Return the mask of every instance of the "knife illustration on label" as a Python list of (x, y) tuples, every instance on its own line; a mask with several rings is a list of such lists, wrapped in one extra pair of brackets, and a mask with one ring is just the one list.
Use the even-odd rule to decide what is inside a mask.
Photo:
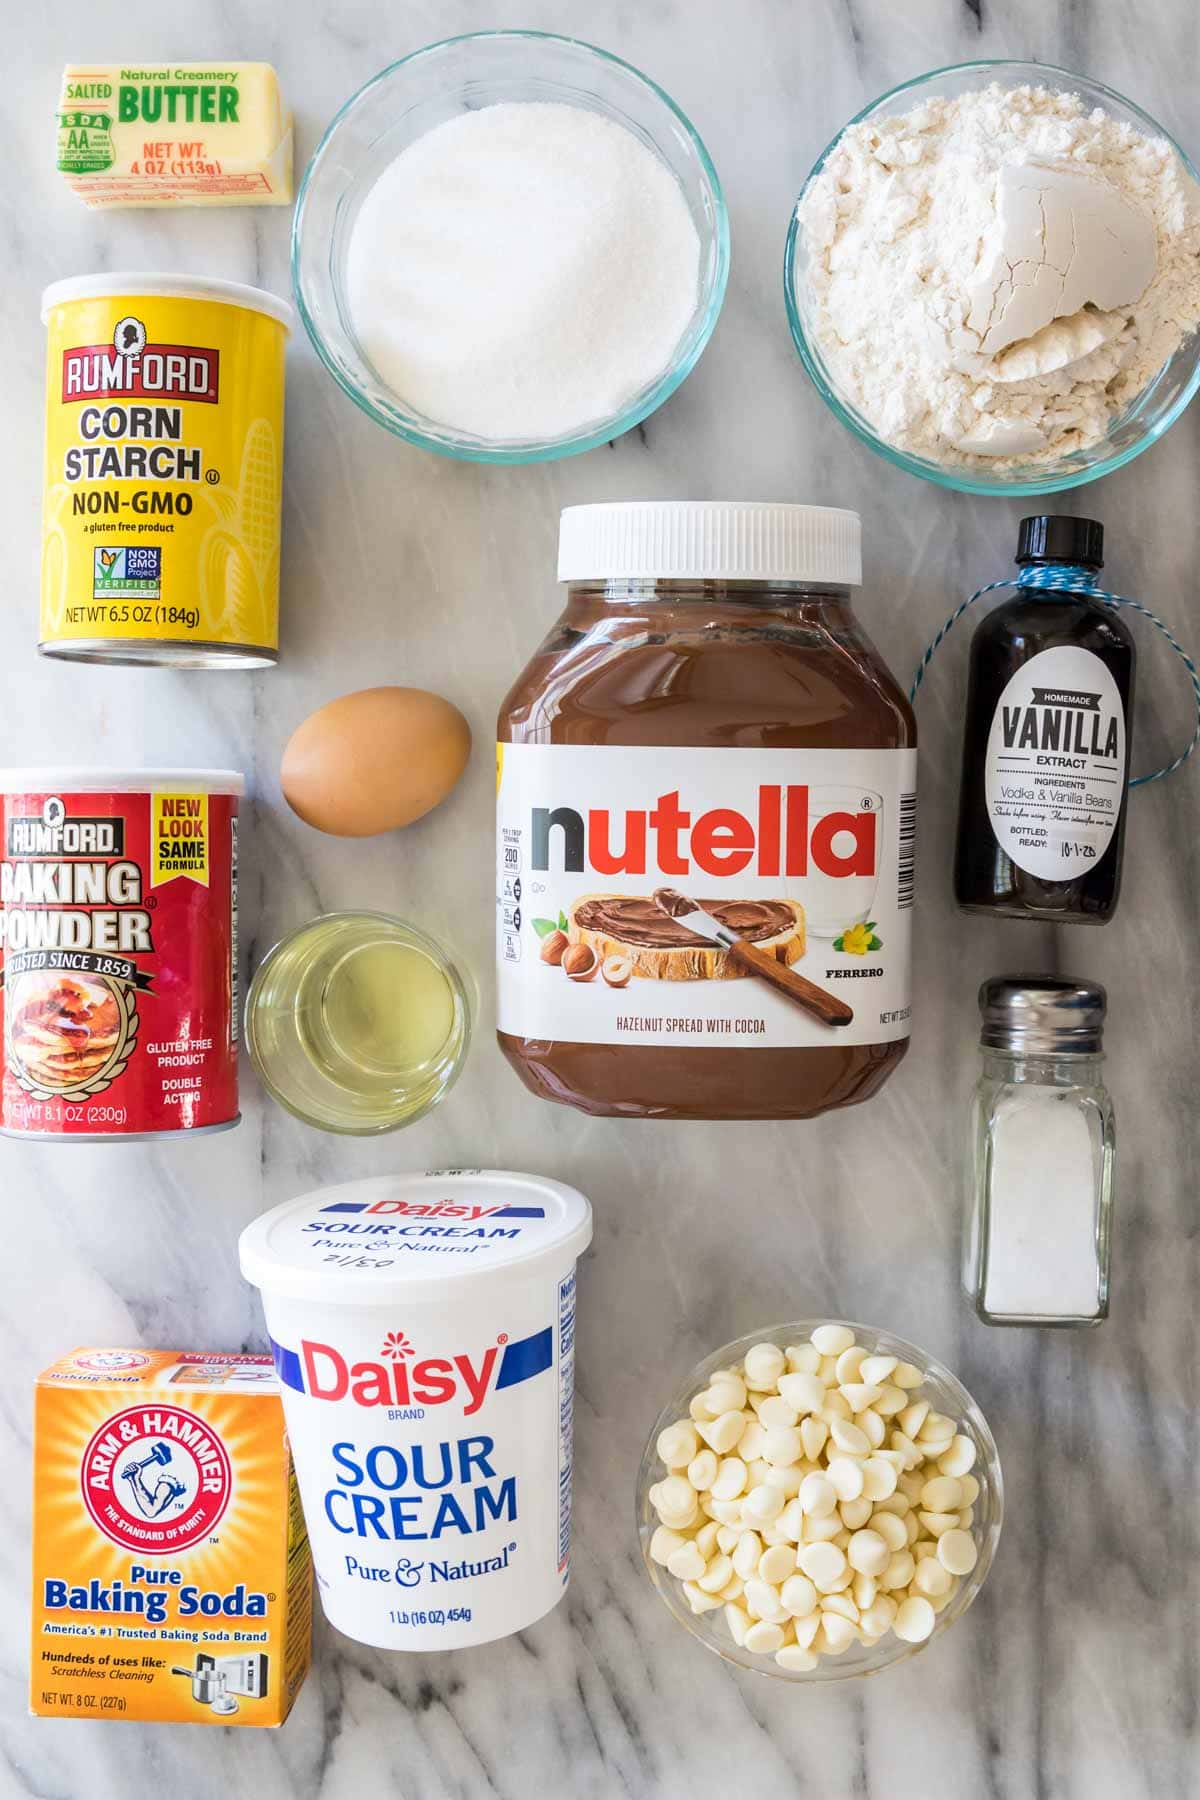
[(757, 946), (737, 935), (688, 897), (671, 888), (658, 888), (653, 893), (654, 904), (665, 914), (685, 924), (689, 930), (726, 950), (734, 960), (749, 972), (763, 979), (827, 1025), (835, 1028), (851, 1024), (854, 1015), (851, 1007)]

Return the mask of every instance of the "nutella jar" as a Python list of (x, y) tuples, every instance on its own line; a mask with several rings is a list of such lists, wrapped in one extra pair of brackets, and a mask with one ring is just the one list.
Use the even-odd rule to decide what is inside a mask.
[(558, 575), (569, 585), (566, 611), (504, 701), (498, 724), (497, 936), (500, 1046), (532, 1092), (600, 1116), (799, 1119), (870, 1098), (905, 1054), (909, 1031), (916, 741), (913, 711), (853, 617), (848, 590), (861, 581), (860, 519), (836, 508), (730, 503), (628, 503), (569, 508), (562, 516)]

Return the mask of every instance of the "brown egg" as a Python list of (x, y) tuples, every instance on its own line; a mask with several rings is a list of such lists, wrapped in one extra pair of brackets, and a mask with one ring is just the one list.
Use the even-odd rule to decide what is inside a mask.
[(302, 820), (325, 833), (346, 837), (371, 836), (413, 823), (440, 803), (458, 782), (470, 755), (471, 735), (467, 721), (456, 707), (437, 695), (416, 688), (390, 686), (365, 689), (333, 700), (309, 716), (294, 733), (283, 753), (280, 782), (287, 802)]

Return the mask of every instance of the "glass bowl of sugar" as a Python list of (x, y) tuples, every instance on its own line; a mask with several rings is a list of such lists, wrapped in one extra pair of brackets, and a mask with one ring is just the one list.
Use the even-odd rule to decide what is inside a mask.
[(712, 333), (725, 295), (730, 253), (727, 213), (717, 173), (695, 129), (666, 93), (628, 64), (580, 41), (537, 32), (503, 31), (473, 34), (428, 46), (382, 71), (345, 104), (324, 135), (302, 181), (293, 227), (292, 273), (300, 317), (325, 368), (367, 416), (413, 444), (456, 459), (524, 464), (563, 457), (607, 443), (646, 419), (686, 379)]
[[(952, 1373), (926, 1352), (889, 1332), (858, 1324), (809, 1319), (764, 1328), (724, 1346), (699, 1362), (676, 1387), (649, 1435), (636, 1483), (636, 1521), (646, 1573), (673, 1617), (711, 1651), (738, 1667), (795, 1683), (821, 1684), (879, 1673), (934, 1643), (966, 1612), (985, 1582), (999, 1543), (1003, 1514), (1003, 1487), (997, 1447), (979, 1406)], [(780, 1494), (759, 1499), (773, 1485)]]
[[(1200, 178), (1184, 151), (1148, 113), (1110, 88), (1061, 68), (1008, 60), (986, 60), (939, 69), (892, 89), (851, 119), (816, 161), (793, 210), (784, 256), (785, 305), (795, 347), (812, 382), (841, 424), (894, 465), (946, 489), (1013, 498), (1053, 493), (1092, 482), (1133, 460), (1166, 432), (1200, 388), (1200, 278), (1193, 248), (1200, 229)], [(1068, 314), (1052, 302), (1065, 266)], [(1023, 294), (1017, 269), (1036, 278)]]

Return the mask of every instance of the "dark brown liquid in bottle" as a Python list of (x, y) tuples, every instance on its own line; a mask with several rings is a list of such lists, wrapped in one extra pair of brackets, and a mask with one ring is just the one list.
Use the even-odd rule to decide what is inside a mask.
[[(1042, 592), (1020, 595), (996, 609), (978, 627), (972, 641), (955, 867), (955, 895), (960, 907), (974, 912), (1055, 922), (1106, 923), (1115, 910), (1119, 891), (1125, 820), (1129, 733), (1133, 695), (1135, 652), (1132, 637), (1114, 610), (1079, 594)], [(1019, 867), (998, 840), (989, 811), (986, 792), (989, 735), (1003, 691), (1020, 668), (1043, 651), (1067, 645), (1093, 654), (1105, 665), (1116, 685), (1124, 711), (1126, 755), (1118, 771), (1121, 799), (1117, 823), (1105, 850), (1080, 873), (1060, 882)]]

